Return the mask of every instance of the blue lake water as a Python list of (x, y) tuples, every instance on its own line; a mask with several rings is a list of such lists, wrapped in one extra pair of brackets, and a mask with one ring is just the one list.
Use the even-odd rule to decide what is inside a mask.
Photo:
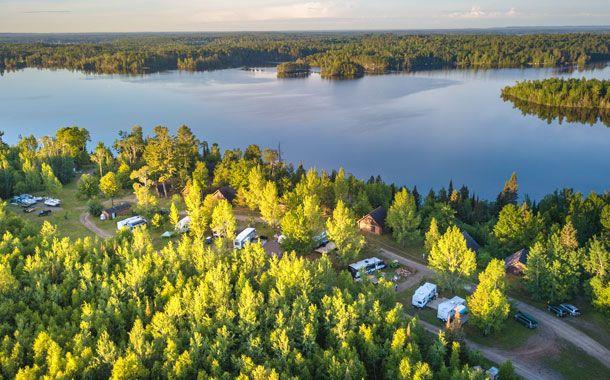
[(291, 162), (321, 169), (342, 167), (361, 178), (379, 174), (387, 181), (410, 186), (417, 185), (420, 192), (446, 185), (451, 178), (456, 186), (466, 184), (481, 197), (494, 198), (512, 171), (518, 172), (521, 193), (537, 198), (560, 187), (570, 187), (583, 192), (608, 190), (610, 186), (610, 129), (600, 123), (592, 126), (575, 123), (550, 123), (524, 114), (500, 98), (500, 89), (518, 80), (562, 76), (610, 79), (610, 67), (569, 73), (548, 69), (450, 70), (374, 76), (348, 81), (322, 80), (317, 73), (302, 79), (276, 79), (273, 68), (260, 71), (227, 70), (194, 73), (167, 72), (142, 76), (92, 75), (77, 72), (28, 69), (4, 74), (0, 79), (0, 130), (5, 131), (5, 140), (13, 144), (20, 135), (51, 135), (58, 127), (76, 125), (90, 129), (93, 139), (112, 143), (120, 131), (138, 123), (148, 131), (160, 123), (174, 129), (183, 124), (188, 124), (201, 139), (218, 143), (224, 148), (244, 147), (251, 143), (273, 147), (281, 143), (283, 157)]

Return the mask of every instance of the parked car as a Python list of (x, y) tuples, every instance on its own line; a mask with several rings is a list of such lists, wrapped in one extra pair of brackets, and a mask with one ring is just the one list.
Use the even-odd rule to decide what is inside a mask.
[(52, 211), (50, 210), (41, 210), (38, 214), (39, 217), (43, 217), (48, 215), (51, 214)]
[(530, 329), (534, 329), (538, 327), (538, 321), (530, 315), (520, 311), (516, 313), (514, 317), (516, 321), (520, 323), (524, 326)]
[(25, 213), (31, 213), (35, 211), (37, 209), (33, 207), (29, 207), (31, 208), (24, 208), (23, 211)]
[(555, 314), (556, 317), (563, 317), (567, 315), (567, 312), (561, 307), (562, 306), (549, 304), (548, 306), (547, 304), (547, 310), (552, 313)]
[(205, 244), (209, 244), (208, 245), (212, 244), (212, 243), (215, 238), (214, 236), (207, 236), (205, 239)]
[(581, 315), (581, 313), (579, 309), (573, 305), (571, 304), (563, 303), (559, 305), (559, 306), (566, 311), (567, 314), (571, 316), (577, 316)]

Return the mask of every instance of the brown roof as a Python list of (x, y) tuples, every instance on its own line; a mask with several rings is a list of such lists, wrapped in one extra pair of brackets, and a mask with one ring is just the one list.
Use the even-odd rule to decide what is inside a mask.
[(505, 267), (509, 267), (514, 265), (518, 263), (525, 264), (527, 263), (528, 249), (524, 248), (505, 258)]
[(223, 186), (217, 190), (227, 201), (231, 202), (235, 199), (236, 195), (236, 190), (229, 186)]
[(131, 208), (131, 204), (127, 202), (123, 202), (123, 203), (115, 205), (105, 210), (103, 210), (109, 214), (117, 213)]
[(368, 216), (370, 216), (377, 224), (383, 228), (385, 227), (385, 222), (387, 215), (387, 211), (383, 206), (379, 206), (368, 214), (364, 216), (361, 220)]

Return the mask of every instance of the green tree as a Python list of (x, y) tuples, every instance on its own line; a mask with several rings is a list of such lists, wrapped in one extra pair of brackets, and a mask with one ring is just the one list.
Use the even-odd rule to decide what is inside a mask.
[(500, 365), (498, 376), (498, 380), (517, 380), (521, 378), (515, 372), (514, 366), (513, 365), (511, 361), (506, 361)]
[(474, 293), (468, 299), (468, 306), (471, 316), (470, 321), (486, 335), (500, 330), (508, 317), (510, 310), (510, 305), (505, 293), (507, 286), (505, 276), (505, 270), (503, 261), (495, 259), (491, 261), (483, 272), (479, 274), (479, 283)]
[(434, 270), (443, 286), (453, 291), (457, 290), (461, 284), (475, 272), (476, 268), (476, 253), (467, 247), (466, 242), (459, 228), (453, 225), (443, 234), (433, 247), (428, 258), (429, 266)]
[(262, 194), (266, 183), (264, 176), (263, 169), (259, 166), (254, 166), (249, 172), (247, 178), (247, 186), (240, 189), (241, 196), (245, 202), (246, 205), (252, 210), (258, 209), (261, 203)]
[(151, 176), (156, 182), (161, 184), (164, 192), (164, 196), (167, 197), (167, 188), (166, 183), (177, 174), (177, 166), (174, 140), (166, 127), (158, 126), (154, 129), (155, 136), (149, 139), (144, 152), (143, 157), (149, 170)]
[(285, 238), (282, 242), (282, 246), (285, 250), (289, 251), (293, 250), (299, 253), (308, 253), (313, 249), (315, 244), (314, 239), (317, 234), (321, 231), (323, 225), (320, 208), (316, 196), (306, 196), (303, 203), (286, 212), (281, 222), (282, 232)]
[(91, 161), (97, 164), (99, 172), (99, 176), (100, 178), (104, 176), (104, 171), (111, 169), (114, 162), (114, 158), (110, 149), (106, 147), (104, 143), (100, 142), (96, 147), (94, 151), (91, 155)]
[(425, 245), (424, 243), (426, 254), (430, 254), (433, 246), (434, 246), (441, 236), (437, 223), (436, 218), (433, 217), (430, 222), (430, 226), (428, 230), (425, 235)]
[(262, 192), (260, 202), (260, 212), (263, 219), (271, 228), (276, 229), (278, 226), (281, 220), (283, 212), (282, 208), (280, 204), (277, 192), (277, 188), (274, 182), (268, 181), (265, 186)]
[(498, 220), (493, 229), (493, 235), (499, 244), (497, 249), (500, 249), (503, 256), (515, 252), (520, 249), (530, 247), (538, 236), (542, 229), (542, 222), (541, 218), (533, 213), (526, 203), (519, 207), (513, 204), (508, 204), (501, 210)]
[(210, 228), (219, 236), (232, 240), (235, 236), (236, 226), (236, 221), (231, 204), (224, 199), (219, 201), (213, 210)]
[(53, 171), (49, 165), (45, 163), (41, 163), (41, 176), (43, 184), (44, 189), (54, 194), (58, 194), (62, 190), (62, 186), (60, 182), (54, 174)]
[(352, 213), (344, 204), (342, 200), (339, 200), (336, 207), (333, 212), (332, 217), (326, 221), (326, 228), (329, 240), (335, 243), (339, 254), (340, 260), (344, 265), (356, 258), (363, 248), (365, 244), (365, 239), (360, 233), (355, 218)]
[(78, 193), (81, 198), (89, 199), (98, 195), (100, 191), (99, 184), (99, 180), (95, 177), (89, 174), (83, 174), (80, 178), (78, 184)]
[(506, 181), (502, 192), (498, 195), (496, 203), (498, 210), (502, 210), (506, 205), (511, 204), (516, 205), (518, 198), (518, 190), (517, 175), (513, 172), (510, 178)]
[(180, 221), (180, 214), (175, 202), (172, 202), (170, 206), (170, 211), (169, 215), (170, 223), (175, 227), (177, 226), (179, 221)]
[(420, 237), (420, 232), (419, 227), (421, 222), (421, 218), (418, 214), (415, 199), (413, 195), (409, 193), (407, 189), (404, 188), (396, 194), (392, 205), (388, 211), (386, 222), (392, 228), (392, 232), (395, 240), (401, 244), (416, 242)]
[(100, 185), (99, 183), (100, 190), (104, 196), (111, 199), (112, 204), (114, 204), (114, 199), (118, 194), (120, 190), (120, 187), (117, 180), (116, 176), (114, 172), (109, 172), (100, 179)]

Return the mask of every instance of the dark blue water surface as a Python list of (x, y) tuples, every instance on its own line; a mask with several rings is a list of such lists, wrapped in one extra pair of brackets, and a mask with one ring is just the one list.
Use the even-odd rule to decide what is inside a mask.
[(322, 80), (317, 73), (305, 79), (276, 79), (273, 68), (255, 72), (234, 69), (201, 73), (169, 72), (142, 76), (90, 75), (77, 72), (28, 69), (4, 74), (0, 79), (0, 130), (5, 131), (5, 140), (13, 144), (20, 135), (33, 134), (39, 136), (53, 133), (58, 127), (76, 125), (90, 129), (93, 139), (112, 143), (120, 130), (127, 130), (134, 124), (140, 124), (148, 131), (160, 123), (174, 129), (183, 124), (188, 124), (201, 139), (219, 143), (224, 148), (244, 147), (251, 143), (274, 147), (281, 143), (283, 155), (289, 161), (323, 169), (342, 167), (362, 178), (379, 174), (387, 181), (410, 186), (417, 185), (421, 192), (446, 185), (451, 178), (457, 186), (466, 184), (482, 197), (493, 198), (513, 171), (518, 173), (521, 191), (537, 198), (560, 187), (570, 187), (583, 192), (604, 191), (610, 188), (610, 128), (600, 124), (592, 126), (577, 123), (549, 124), (532, 116), (525, 116), (500, 98), (500, 89), (518, 80), (562, 76), (610, 79), (610, 67), (564, 74), (550, 69), (451, 70), (365, 77), (359, 80), (343, 81)]

